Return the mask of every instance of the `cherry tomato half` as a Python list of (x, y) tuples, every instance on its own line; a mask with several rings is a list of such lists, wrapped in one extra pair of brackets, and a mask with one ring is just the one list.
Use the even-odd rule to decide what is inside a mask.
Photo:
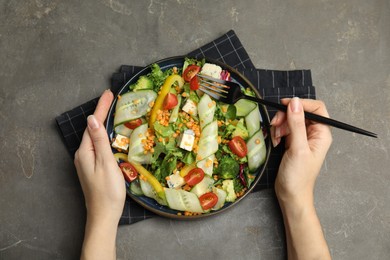
[(203, 209), (206, 210), (210, 209), (216, 205), (218, 201), (218, 197), (215, 193), (211, 192), (209, 192), (204, 194), (199, 197), (200, 203)]
[(231, 151), (239, 157), (241, 158), (246, 156), (247, 154), (247, 147), (245, 142), (243, 138), (239, 136), (235, 136), (232, 140), (229, 141), (228, 145)]
[(130, 129), (134, 129), (141, 125), (142, 124), (142, 120), (139, 118), (137, 119), (135, 119), (131, 121), (125, 123), (124, 126)]
[(202, 68), (196, 65), (189, 65), (185, 70), (182, 76), (186, 82), (190, 82), (190, 81), (200, 70)]
[(200, 168), (195, 168), (190, 171), (189, 172), (184, 178), (184, 179), (188, 185), (193, 186), (197, 184), (202, 181), (205, 175), (204, 171)]
[(131, 182), (137, 178), (138, 177), (138, 173), (134, 167), (134, 166), (127, 162), (123, 162), (119, 164), (119, 166), (122, 171), (124, 177), (127, 182)]
[(199, 89), (199, 83), (198, 76), (195, 75), (190, 81), (190, 88), (191, 90), (195, 90)]
[(169, 110), (172, 109), (178, 104), (178, 100), (176, 95), (172, 93), (168, 93), (165, 97), (163, 103), (163, 107), (161, 107), (165, 110)]

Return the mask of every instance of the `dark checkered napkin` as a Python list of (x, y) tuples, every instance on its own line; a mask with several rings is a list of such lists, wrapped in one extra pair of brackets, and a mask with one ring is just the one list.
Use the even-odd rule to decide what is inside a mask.
[[(211, 42), (186, 55), (198, 58), (206, 57), (218, 60), (227, 64), (235, 68), (248, 78), (259, 91), (263, 98), (275, 102), (279, 102), (281, 98), (297, 96), (301, 98), (308, 98), (315, 99), (315, 89), (312, 85), (311, 74), (309, 70), (280, 71), (270, 70), (256, 69), (245, 50), (235, 32), (231, 30), (222, 36)], [(88, 115), (92, 114), (96, 106), (98, 97), (88, 102), (60, 115), (56, 119), (62, 137), (72, 157), (79, 146), (83, 132), (86, 126), (86, 119)], [(277, 172), (283, 152), (284, 152), (283, 145), (279, 145), (277, 148), (272, 150), (269, 163), (264, 174), (259, 183), (254, 190), (256, 191), (267, 188), (273, 187)], [(155, 214), (145, 209), (129, 198), (127, 198), (121, 219), (119, 224), (130, 224), (155, 216)], [(117, 73), (113, 73), (111, 81), (111, 90), (115, 93), (136, 73), (140, 71), (142, 67), (126, 65), (122, 65)], [(276, 111), (270, 108), (269, 111), (271, 119)]]
[(56, 117), (56, 121), (59, 128), (62, 136), (69, 153), (73, 157), (80, 144), (84, 131), (87, 125), (86, 118), (93, 113), (96, 107), (99, 97), (97, 97), (75, 108)]

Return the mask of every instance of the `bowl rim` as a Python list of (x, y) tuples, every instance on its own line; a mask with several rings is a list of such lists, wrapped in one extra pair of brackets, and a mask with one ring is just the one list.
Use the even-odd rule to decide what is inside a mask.
[[(204, 218), (214, 216), (223, 212), (231, 208), (236, 205), (248, 195), (255, 187), (263, 176), (268, 164), (272, 146), (271, 147), (270, 128), (270, 120), (268, 111), (264, 105), (258, 104), (262, 118), (263, 129), (265, 128), (268, 136), (265, 140), (267, 149), (265, 162), (257, 172), (256, 177), (251, 186), (245, 193), (244, 195), (238, 198), (233, 203), (226, 203), (221, 209), (204, 214), (189, 216), (179, 215), (176, 213), (181, 212), (161, 205), (156, 202), (154, 207), (148, 204), (147, 202), (153, 199), (142, 196), (136, 196), (130, 192), (129, 183), (126, 182), (126, 192), (129, 197), (144, 208), (158, 215), (172, 219), (187, 220)], [(245, 87), (250, 87), (252, 91), (254, 91), (257, 97), (262, 98), (256, 87), (241, 73), (237, 70), (229, 65), (218, 60), (206, 57), (202, 58), (198, 58), (189, 56), (171, 56), (173, 57), (164, 58), (149, 64), (136, 73), (120, 88), (116, 94), (109, 110), (105, 125), (110, 141), (114, 131), (112, 121), (118, 95), (119, 95), (129, 91), (125, 89), (130, 85), (134, 83), (140, 76), (148, 74), (151, 70), (151, 66), (154, 64), (159, 64), (172, 63), (168, 66), (174, 67), (174, 60), (177, 64), (180, 59), (180, 63), (184, 63), (185, 58), (192, 58), (198, 60), (204, 59), (207, 62), (221, 66), (223, 69), (227, 69), (231, 74), (235, 74), (234, 78), (237, 82), (237, 78), (245, 84)], [(163, 207), (165, 211), (162, 211)], [(167, 211), (172, 211), (171, 213)]]

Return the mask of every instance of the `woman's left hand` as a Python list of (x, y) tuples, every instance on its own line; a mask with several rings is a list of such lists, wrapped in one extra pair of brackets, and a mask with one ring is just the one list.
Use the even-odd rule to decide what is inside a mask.
[(103, 124), (107, 116), (111, 104), (113, 100), (113, 93), (107, 89), (100, 98), (94, 114), (87, 117), (87, 128), (85, 131), (79, 148), (76, 152), (74, 161), (82, 188), (85, 198), (87, 213), (87, 220), (83, 245), (81, 259), (116, 259), (116, 254), (115, 243), (118, 223), (123, 210), (126, 194), (124, 177), (112, 153), (108, 136)]
[(75, 155), (74, 161), (85, 198), (88, 217), (101, 218), (116, 222), (117, 225), (123, 210), (126, 195), (125, 186), (125, 182), (121, 171), (112, 153), (108, 136), (103, 124), (107, 116), (108, 111), (113, 100), (113, 93), (107, 89), (100, 98), (94, 114), (89, 116), (87, 120), (88, 126), (84, 133), (81, 144)]

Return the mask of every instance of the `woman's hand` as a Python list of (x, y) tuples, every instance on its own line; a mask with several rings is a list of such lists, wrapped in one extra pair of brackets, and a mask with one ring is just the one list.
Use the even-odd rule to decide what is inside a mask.
[(304, 110), (324, 116), (328, 117), (327, 111), (323, 102), (312, 100), (299, 100), (297, 97), (292, 99), (283, 99), (282, 103), (288, 106), (287, 113), (278, 112), (272, 121), (271, 137), (274, 145), (279, 143), (281, 137), (285, 136), (286, 140), (286, 150), (281, 162), (275, 184), (275, 190), (282, 210), (286, 232), (288, 259), (330, 259), (329, 252), (314, 205), (313, 193), (316, 179), (319, 173), (324, 160), (332, 141), (330, 129), (327, 125), (306, 121), (304, 117)]
[(82, 258), (89, 259), (115, 259), (115, 241), (118, 223), (123, 210), (126, 195), (125, 186), (125, 182), (121, 171), (112, 153), (108, 136), (103, 124), (107, 116), (108, 111), (113, 100), (113, 93), (107, 89), (100, 98), (94, 114), (89, 116), (87, 120), (87, 128), (84, 133), (81, 144), (75, 155), (75, 164), (85, 198), (87, 213), (87, 221), (83, 246)]
[(281, 137), (285, 136), (286, 140), (286, 149), (280, 166), (275, 185), (276, 192), (279, 198), (282, 202), (286, 201), (306, 199), (311, 197), (314, 189), (315, 181), (319, 173), (321, 167), (332, 141), (332, 138), (329, 126), (323, 124), (311, 122), (304, 119), (303, 110), (323, 116), (329, 117), (328, 113), (325, 106), (322, 101), (293, 98), (294, 99), (283, 99), (282, 103), (289, 106), (287, 114), (283, 112), (278, 111), (271, 123), (272, 127), (271, 135), (274, 145), (279, 143)]

